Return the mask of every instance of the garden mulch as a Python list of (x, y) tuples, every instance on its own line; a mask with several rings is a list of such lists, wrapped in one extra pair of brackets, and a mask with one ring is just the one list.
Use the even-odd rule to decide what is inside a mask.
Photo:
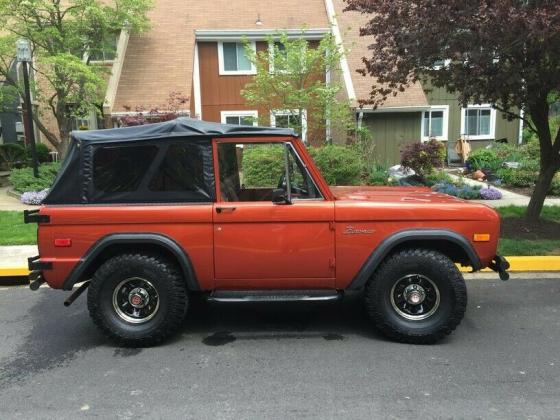
[(541, 239), (560, 240), (560, 223), (555, 221), (543, 219), (539, 222), (535, 223), (526, 222), (523, 218), (512, 217), (502, 218), (501, 231), (501, 237), (505, 238), (514, 239), (543, 240)]

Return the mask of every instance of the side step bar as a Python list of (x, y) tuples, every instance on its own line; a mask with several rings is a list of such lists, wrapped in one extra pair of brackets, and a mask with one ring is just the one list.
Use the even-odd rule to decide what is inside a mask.
[(233, 290), (231, 291), (215, 291), (210, 294), (207, 299), (210, 302), (228, 303), (251, 302), (286, 302), (309, 301), (332, 301), (342, 299), (342, 293), (335, 290)]

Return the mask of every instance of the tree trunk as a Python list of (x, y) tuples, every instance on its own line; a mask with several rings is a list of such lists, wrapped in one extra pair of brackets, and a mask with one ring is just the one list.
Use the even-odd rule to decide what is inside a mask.
[(559, 168), (559, 164), (550, 164), (546, 167), (541, 166), (539, 176), (533, 192), (524, 218), (529, 222), (538, 222), (539, 220), (546, 196), (550, 188), (552, 180), (556, 172)]

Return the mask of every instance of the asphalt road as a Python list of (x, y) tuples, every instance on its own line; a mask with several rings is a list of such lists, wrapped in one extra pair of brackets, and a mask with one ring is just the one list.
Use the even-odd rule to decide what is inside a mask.
[(560, 279), (538, 280), (468, 281), (469, 305), (466, 317), (456, 332), (436, 346), (417, 346), (393, 343), (379, 336), (368, 324), (357, 297), (338, 303), (260, 306), (240, 305), (214, 306), (199, 301), (192, 304), (190, 316), (179, 336), (162, 346), (148, 349), (118, 349), (100, 335), (89, 319), (83, 295), (70, 309), (62, 306), (66, 293), (42, 288), (36, 293), (22, 287), (0, 288), (0, 415), (1, 419), (22, 418), (78, 418), (83, 416), (105, 418), (276, 418), (505, 418), (560, 418)]

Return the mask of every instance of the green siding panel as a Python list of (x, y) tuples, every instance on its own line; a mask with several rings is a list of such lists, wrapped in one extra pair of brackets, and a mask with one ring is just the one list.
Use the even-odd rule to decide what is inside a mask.
[(362, 125), (368, 128), (372, 134), (375, 149), (376, 157), (379, 162), (386, 163), (392, 165), (400, 162), (400, 152), (404, 145), (420, 141), (421, 121), (421, 112), (404, 112), (402, 113), (364, 113)]
[[(424, 83), (425, 91), (429, 104), (433, 106), (442, 105), (449, 105), (449, 140), (454, 142), (459, 138), (461, 134), (460, 130), (461, 126), (461, 107), (455, 94), (451, 94), (444, 88), (431, 87), (428, 83)], [(504, 118), (504, 114), (497, 112), (496, 119), (496, 124), (495, 139), (499, 139), (506, 138), (510, 144), (516, 144), (518, 140), (519, 124), (519, 120), (509, 121)], [(482, 144), (487, 145), (491, 139), (486, 140), (471, 140), (473, 148), (479, 148)]]

